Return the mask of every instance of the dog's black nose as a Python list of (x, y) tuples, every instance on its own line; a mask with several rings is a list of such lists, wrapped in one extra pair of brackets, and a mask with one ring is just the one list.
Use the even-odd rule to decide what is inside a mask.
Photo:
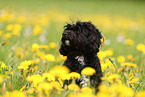
[(68, 33), (69, 32), (64, 32), (63, 35), (65, 37), (67, 37)]

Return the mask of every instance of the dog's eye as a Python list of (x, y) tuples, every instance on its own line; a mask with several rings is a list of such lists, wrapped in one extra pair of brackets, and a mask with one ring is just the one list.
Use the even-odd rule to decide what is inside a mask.
[(69, 36), (67, 35), (72, 32), (69, 31), (67, 31), (63, 33), (63, 36)]
[(72, 33), (69, 31), (65, 32), (68, 33)]
[(63, 36), (67, 36), (68, 34), (69, 33), (65, 32), (64, 31)]

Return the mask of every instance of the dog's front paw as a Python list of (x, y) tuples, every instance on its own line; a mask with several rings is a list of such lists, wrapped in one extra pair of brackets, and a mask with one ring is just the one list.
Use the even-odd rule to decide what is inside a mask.
[(89, 85), (88, 84), (89, 79), (84, 75), (82, 75), (80, 79), (77, 79), (81, 82), (79, 83), (80, 87), (84, 87)]

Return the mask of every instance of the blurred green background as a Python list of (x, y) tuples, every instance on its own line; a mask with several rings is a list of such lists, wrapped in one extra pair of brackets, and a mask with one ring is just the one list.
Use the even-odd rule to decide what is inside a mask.
[(31, 11), (41, 11), (41, 12), (49, 10), (59, 9), (65, 11), (71, 11), (77, 13), (96, 13), (101, 14), (99, 13), (112, 14), (118, 14), (128, 16), (133, 16), (137, 14), (145, 14), (145, 2), (143, 1), (137, 0), (133, 1), (127, 0), (0, 0), (0, 8), (10, 8), (20, 10), (26, 9)]

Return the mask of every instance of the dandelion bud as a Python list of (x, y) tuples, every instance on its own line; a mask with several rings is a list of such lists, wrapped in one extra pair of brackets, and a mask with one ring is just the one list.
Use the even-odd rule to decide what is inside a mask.
[(4, 41), (2, 44), (2, 46), (6, 45), (7, 43), (7, 41)]

